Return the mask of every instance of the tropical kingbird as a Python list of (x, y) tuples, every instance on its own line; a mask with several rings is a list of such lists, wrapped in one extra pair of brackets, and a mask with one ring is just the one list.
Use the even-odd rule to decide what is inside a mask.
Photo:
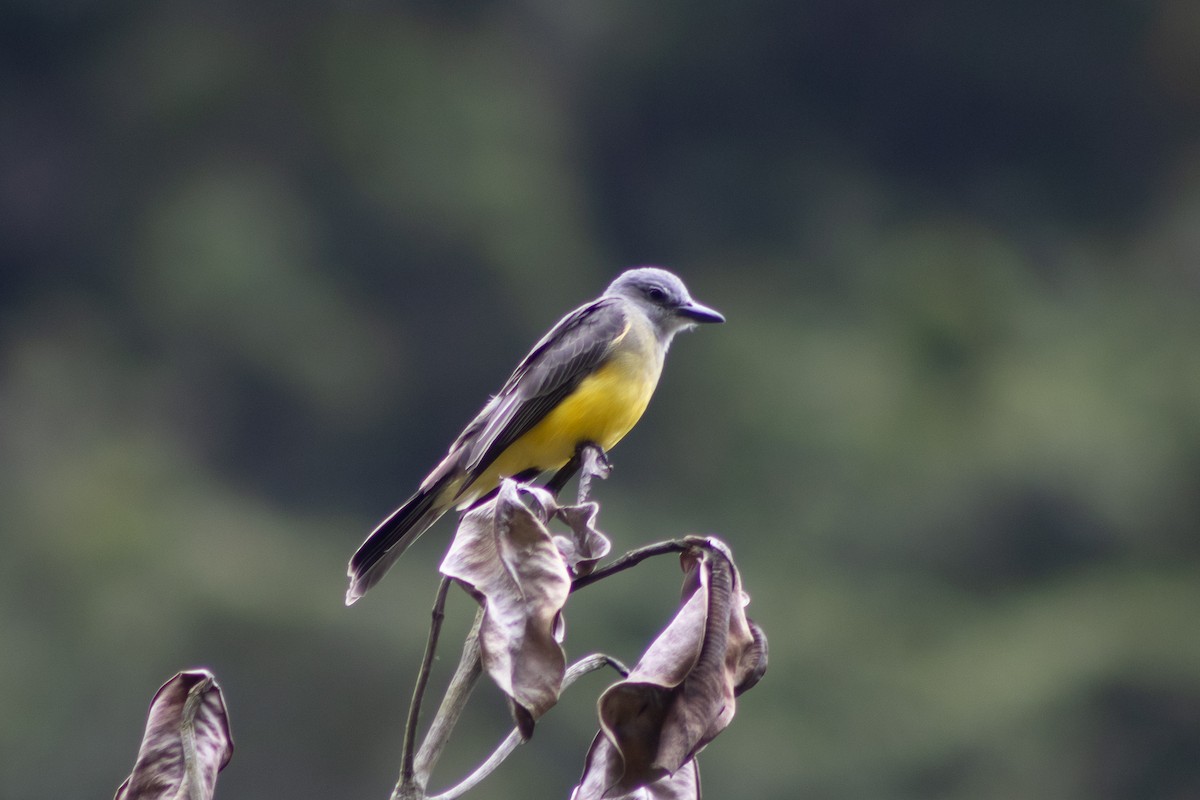
[(623, 272), (599, 298), (567, 314), (537, 344), (451, 446), (448, 454), (424, 480), (415, 494), (379, 524), (352, 556), (348, 572), (350, 583), (345, 602), (351, 605), (381, 578), (406, 548), (453, 506), (463, 510), (493, 491), (504, 477), (531, 477), (566, 466), (583, 445), (593, 444), (606, 452), (625, 436), (642, 415), (657, 384), (667, 350), (675, 334), (699, 323), (724, 322), (722, 314), (693, 300), (681, 279), (661, 268), (645, 267)]

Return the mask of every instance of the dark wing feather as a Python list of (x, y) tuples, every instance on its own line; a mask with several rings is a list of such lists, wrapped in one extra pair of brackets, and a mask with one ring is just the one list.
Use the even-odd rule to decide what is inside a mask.
[(508, 447), (537, 424), (588, 375), (604, 362), (627, 325), (626, 315), (619, 298), (603, 298), (576, 310), (561, 320), (534, 348), (518, 366), (500, 391), (455, 442), (452, 450), (461, 450), (463, 461), (458, 462), (473, 479), (483, 472)]

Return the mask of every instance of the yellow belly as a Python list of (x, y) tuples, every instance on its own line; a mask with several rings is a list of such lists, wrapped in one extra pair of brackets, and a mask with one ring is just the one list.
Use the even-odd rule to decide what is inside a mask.
[(661, 370), (661, 360), (639, 348), (615, 354), (607, 363), (586, 379), (540, 422), (503, 452), (489, 468), (459, 497), (460, 507), (473, 501), (496, 486), (502, 478), (533, 469), (544, 471), (561, 468), (573, 456), (578, 444), (593, 441), (607, 452), (632, 429), (645, 410), (656, 386)]

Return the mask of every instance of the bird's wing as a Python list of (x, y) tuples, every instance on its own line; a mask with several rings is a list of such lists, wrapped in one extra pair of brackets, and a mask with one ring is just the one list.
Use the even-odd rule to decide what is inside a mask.
[(451, 447), (451, 454), (459, 453), (458, 464), (474, 478), (483, 473), (491, 463), (513, 443), (536, 425), (608, 357), (627, 329), (629, 321), (621, 300), (617, 298), (601, 298), (568, 314), (546, 335), (520, 363), (499, 392), (467, 427)]

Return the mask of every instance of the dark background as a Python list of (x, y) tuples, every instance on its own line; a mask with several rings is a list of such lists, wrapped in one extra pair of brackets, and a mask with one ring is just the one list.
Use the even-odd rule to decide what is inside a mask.
[[(443, 522), (357, 607), (343, 608), (344, 562), (376, 521), (404, 498), (539, 334), (631, 264), (666, 264), (730, 321), (679, 339), (647, 417), (613, 455), (617, 471), (599, 490), (602, 527), (622, 549), (688, 532), (717, 533), (731, 544), (771, 648), (771, 671), (700, 760), (711, 798), (1088, 798), (1200, 798), (1200, 36), (1200, 12), (1192, 0), (1080, 2), (454, 2), (14, 2), (0, 9), (0, 791), (12, 798), (108, 797), (131, 767), (151, 693), (178, 668), (209, 666), (225, 687), (238, 749), (218, 788), (221, 798), (385, 798), (398, 770), (400, 733), (450, 525)], [(577, 596), (567, 610), (572, 657), (603, 648), (631, 662), (673, 612), (680, 574), (666, 558)], [(583, 680), (477, 797), (564, 797), (581, 769), (605, 675)], [(438, 778), (444, 785), (482, 756), (505, 729), (503, 705), (486, 686)], [(456, 591), (437, 680), (453, 664), (472, 606)]]

